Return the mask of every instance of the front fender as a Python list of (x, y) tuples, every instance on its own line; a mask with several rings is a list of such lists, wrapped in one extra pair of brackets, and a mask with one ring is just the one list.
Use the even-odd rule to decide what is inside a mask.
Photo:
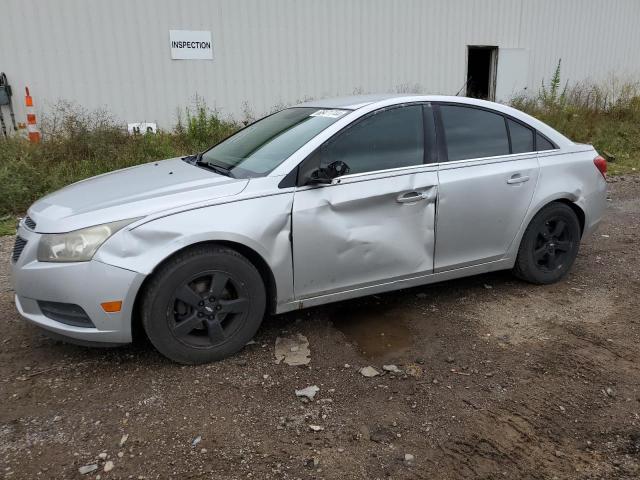
[(203, 242), (222, 241), (238, 243), (253, 250), (260, 255), (272, 271), (278, 294), (278, 303), (293, 301), (293, 275), (290, 238), (291, 225), (290, 215), (293, 198), (293, 192), (283, 193), (199, 208), (174, 214), (156, 219), (129, 230), (124, 229), (113, 236), (100, 248), (94, 258), (105, 263), (149, 275), (159, 264), (172, 255), (188, 246)]

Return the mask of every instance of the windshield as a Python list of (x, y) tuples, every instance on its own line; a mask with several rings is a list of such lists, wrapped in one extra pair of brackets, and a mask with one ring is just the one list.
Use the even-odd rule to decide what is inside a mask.
[(326, 110), (310, 107), (297, 107), (283, 110), (260, 120), (245, 128), (202, 154), (200, 161), (213, 167), (221, 167), (237, 178), (248, 178), (266, 175), (307, 142), (347, 113), (349, 111), (336, 109)]

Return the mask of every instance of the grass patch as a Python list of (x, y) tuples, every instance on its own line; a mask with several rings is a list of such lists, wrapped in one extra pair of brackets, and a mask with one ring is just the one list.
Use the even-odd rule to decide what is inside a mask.
[(183, 117), (172, 131), (161, 131), (154, 135), (130, 135), (117, 124), (108, 113), (101, 111), (88, 112), (67, 103), (60, 103), (55, 109), (55, 116), (45, 118), (42, 123), (43, 141), (38, 144), (33, 144), (18, 136), (0, 140), (0, 183), (2, 190), (0, 197), (0, 217), (23, 214), (34, 201), (48, 193), (85, 178), (142, 163), (194, 153), (220, 141), (236, 131), (242, 125), (221, 119), (216, 113), (198, 101), (195, 106), (183, 112)]
[(610, 175), (616, 175), (640, 171), (640, 82), (623, 82), (613, 77), (601, 84), (583, 82), (572, 85), (560, 83), (560, 61), (548, 86), (543, 82), (537, 96), (520, 96), (513, 99), (511, 103), (514, 107), (527, 113), (543, 121), (575, 142), (592, 144), (609, 162), (608, 171)]
[(0, 218), (0, 236), (11, 235), (15, 235), (16, 231), (17, 218), (11, 215), (8, 215)]

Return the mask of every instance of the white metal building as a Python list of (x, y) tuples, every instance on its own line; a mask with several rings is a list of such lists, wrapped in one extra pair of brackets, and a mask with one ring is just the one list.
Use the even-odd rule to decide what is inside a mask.
[[(458, 90), (503, 101), (523, 89), (537, 90), (543, 78), (548, 80), (561, 57), (563, 79), (574, 81), (588, 79), (601, 80), (611, 74), (640, 79), (640, 0), (0, 0), (0, 71), (5, 72), (14, 91), (13, 103), (18, 121), (24, 121), (24, 86), (29, 86), (39, 114), (60, 99), (73, 101), (88, 109), (105, 107), (123, 122), (156, 122), (165, 129), (175, 124), (178, 109), (192, 104), (196, 94), (224, 114), (241, 118), (246, 105), (255, 115), (307, 98), (388, 91), (456, 94)], [(197, 59), (173, 59), (183, 55), (204, 57)]]

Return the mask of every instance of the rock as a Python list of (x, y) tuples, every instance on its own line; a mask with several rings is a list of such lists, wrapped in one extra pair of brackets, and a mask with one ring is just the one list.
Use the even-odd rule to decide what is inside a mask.
[(440, 382), (436, 379), (433, 379), (432, 382), (434, 385), (438, 385), (439, 383)]
[(359, 372), (361, 375), (368, 378), (378, 376), (380, 373), (375, 368), (371, 366), (367, 366), (360, 369)]
[(602, 150), (602, 153), (605, 158), (607, 162), (615, 162), (616, 158), (616, 156), (608, 151), (606, 150)]
[(118, 458), (123, 458), (124, 454), (125, 453), (121, 451), (117, 453)]
[(385, 371), (398, 374), (401, 374), (402, 372), (396, 365), (390, 364), (392, 365), (383, 365), (382, 369)]
[(107, 458), (107, 453), (105, 452), (103, 452), (98, 455), (98, 457), (99, 459), (104, 460)]
[(490, 289), (494, 288), (492, 286), (488, 284), (484, 284), (484, 288), (486, 289)]
[(423, 374), (423, 368), (416, 364), (409, 364), (404, 366), (404, 370), (407, 375), (418, 378), (422, 376)]
[(78, 470), (80, 474), (84, 475), (92, 472), (97, 470), (99, 465), (95, 464), (90, 464), (80, 467)]
[(114, 464), (113, 461), (107, 461), (104, 466), (103, 469), (104, 472), (108, 472), (112, 470), (114, 468)]
[(203, 453), (207, 453), (207, 449), (206, 448), (202, 448), (200, 451), (200, 453), (205, 454)]
[(338, 453), (342, 453), (346, 450), (344, 448), (340, 447), (338, 447), (337, 450)]
[(604, 391), (605, 391), (605, 393), (608, 397), (613, 398), (615, 397), (615, 392), (611, 387), (607, 387)]
[(119, 444), (120, 447), (124, 446), (129, 436), (128, 434), (124, 434), (121, 438)]
[(370, 440), (376, 443), (384, 444), (388, 444), (392, 442), (394, 438), (394, 435), (392, 431), (384, 427), (376, 427), (374, 431), (370, 435)]
[(202, 438), (201, 436), (196, 436), (191, 443), (192, 447), (194, 447), (198, 445), (201, 442)]
[(313, 400), (315, 396), (320, 389), (318, 386), (314, 385), (303, 388), (305, 389), (295, 390), (295, 392), (296, 396), (299, 397), (306, 398), (310, 400)]
[(453, 356), (447, 356), (446, 358), (446, 362), (449, 363), (454, 363), (455, 359)]
[(275, 351), (276, 365), (283, 361), (288, 365), (296, 366), (303, 365), (307, 365), (310, 361), (310, 353), (308, 340), (304, 335), (298, 334), (296, 336), (284, 337), (277, 337), (275, 344)]
[(415, 459), (414, 455), (409, 453), (405, 453), (404, 457), (404, 461), (408, 464), (412, 464), (415, 460)]
[(315, 457), (308, 459), (305, 462), (305, 466), (310, 469), (316, 468), (319, 464), (320, 462), (319, 458)]
[(324, 430), (324, 427), (316, 425), (309, 425), (309, 427), (312, 431), (316, 432)]

